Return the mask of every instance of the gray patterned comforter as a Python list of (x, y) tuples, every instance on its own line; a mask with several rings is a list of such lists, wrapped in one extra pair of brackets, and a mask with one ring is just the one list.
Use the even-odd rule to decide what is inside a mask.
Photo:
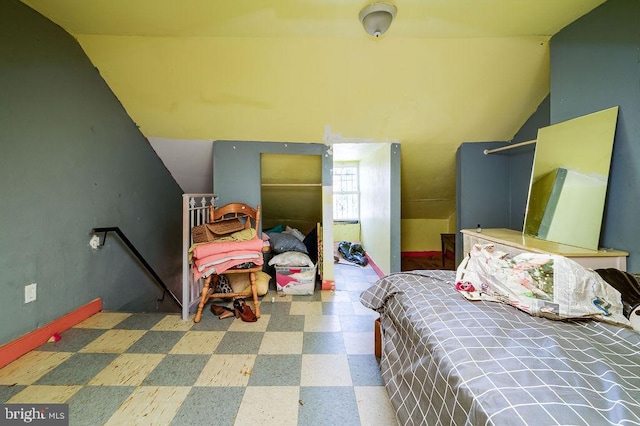
[(361, 303), (379, 312), (383, 331), (382, 376), (400, 423), (407, 425), (606, 425), (610, 424), (640, 425), (640, 332), (593, 321), (554, 321), (530, 316), (510, 306), (492, 302), (470, 302), (457, 293), (454, 287), (455, 271), (414, 271), (389, 275), (361, 294)]

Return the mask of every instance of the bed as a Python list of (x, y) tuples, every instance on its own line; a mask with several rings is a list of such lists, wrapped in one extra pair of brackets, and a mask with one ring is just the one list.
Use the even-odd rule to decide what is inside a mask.
[(590, 320), (555, 321), (530, 315), (509, 305), (492, 302), (467, 300), (455, 289), (456, 271), (412, 271), (392, 274), (382, 279), (361, 294), (361, 304), (378, 312), (382, 331), (381, 373), (399, 421), (402, 425), (557, 425), (640, 424), (640, 334), (632, 329)]

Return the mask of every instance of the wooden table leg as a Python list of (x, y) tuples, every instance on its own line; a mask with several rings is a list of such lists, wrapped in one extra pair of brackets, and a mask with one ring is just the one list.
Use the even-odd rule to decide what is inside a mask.
[(212, 276), (211, 275), (206, 278), (205, 279), (203, 288), (200, 300), (196, 314), (194, 318), (194, 322), (196, 323), (200, 322), (202, 315), (203, 310), (208, 298), (209, 289)]
[(260, 318), (261, 315), (260, 310), (260, 302), (258, 298), (257, 290), (256, 277), (255, 272), (251, 272), (250, 275), (250, 280), (252, 293), (253, 297), (255, 312), (256, 318)]

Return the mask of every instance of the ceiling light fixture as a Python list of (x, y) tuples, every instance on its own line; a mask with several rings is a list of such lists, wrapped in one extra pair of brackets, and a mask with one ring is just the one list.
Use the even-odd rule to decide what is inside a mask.
[(390, 26), (396, 14), (396, 6), (386, 3), (376, 3), (363, 8), (359, 15), (359, 18), (366, 32), (371, 35), (377, 38), (386, 32)]

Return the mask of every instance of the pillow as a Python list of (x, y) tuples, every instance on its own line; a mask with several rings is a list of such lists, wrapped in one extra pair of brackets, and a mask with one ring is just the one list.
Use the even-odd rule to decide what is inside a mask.
[(303, 242), (294, 236), (290, 234), (282, 233), (269, 233), (270, 240), (270, 244), (273, 251), (277, 254), (293, 251), (307, 254), (307, 249)]
[(285, 230), (284, 226), (280, 224), (274, 227), (267, 229), (266, 229), (262, 231), (270, 234), (271, 233), (280, 233), (284, 231)]
[[(227, 274), (232, 290), (236, 293), (251, 292), (249, 274)], [(258, 296), (263, 296), (268, 292), (271, 276), (263, 271), (255, 272), (256, 280), (256, 288)]]
[(624, 316), (621, 294), (592, 270), (585, 268), (571, 259), (557, 255), (525, 252), (509, 258), (506, 253), (494, 250), (491, 244), (482, 245), (476, 244), (468, 255), (460, 264), (457, 271), (455, 288), (465, 297), (472, 300), (484, 300), (509, 304), (533, 316), (539, 316), (555, 320), (574, 318), (590, 318), (609, 323), (631, 327), (629, 320)]
[(293, 235), (301, 241), (303, 241), (305, 237), (304, 234), (297, 229), (286, 226), (286, 228), (282, 233), (290, 234)]
[(298, 252), (292, 252), (294, 251), (278, 254), (268, 261), (269, 266), (306, 266), (311, 267), (315, 266), (307, 254)]

